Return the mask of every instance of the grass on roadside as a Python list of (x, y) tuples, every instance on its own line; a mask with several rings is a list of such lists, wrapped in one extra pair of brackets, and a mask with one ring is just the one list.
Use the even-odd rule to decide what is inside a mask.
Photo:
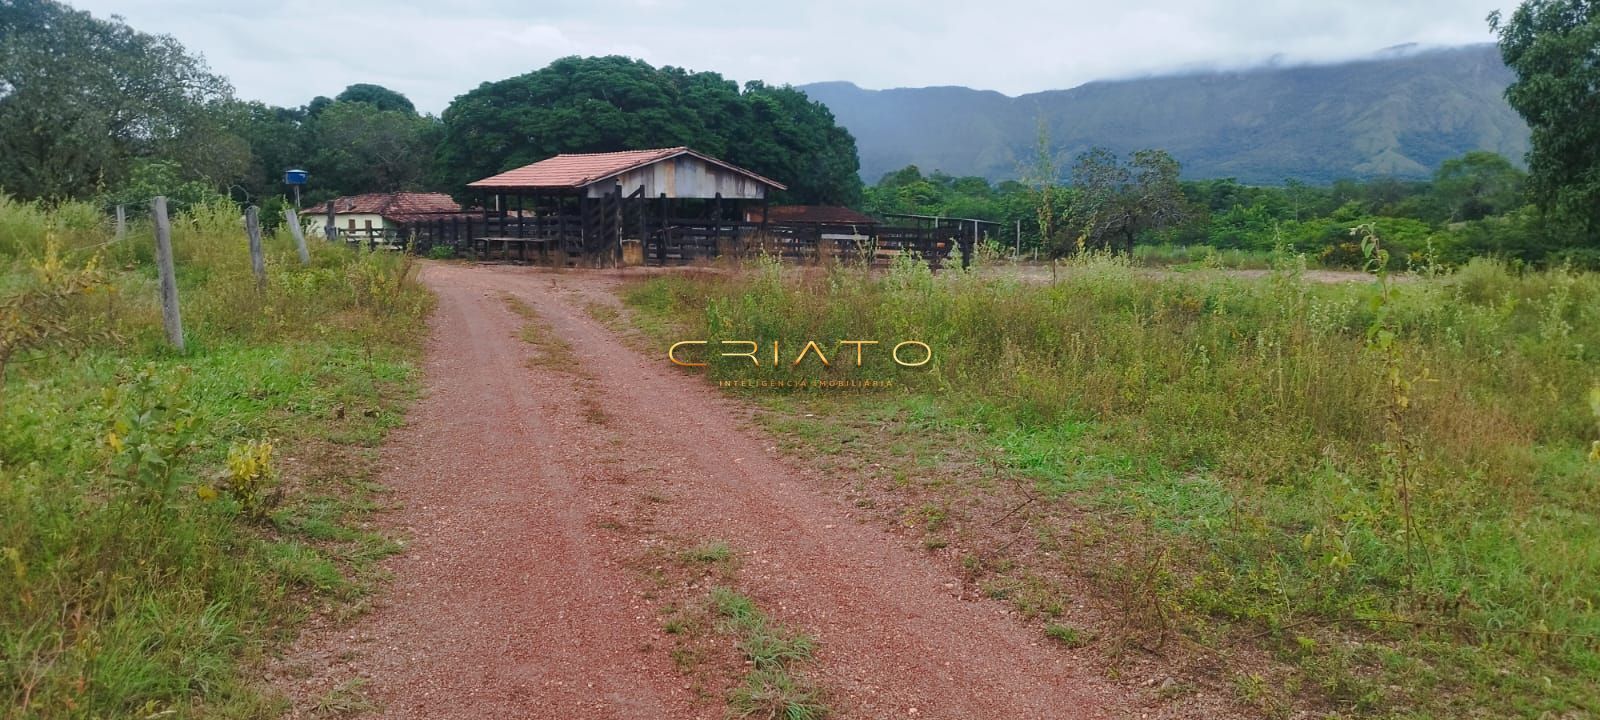
[(725, 541), (707, 541), (672, 551), (659, 546), (644, 562), (658, 589), (651, 596), (659, 600), (664, 593), (675, 598), (664, 605), (662, 631), (674, 640), (669, 653), (680, 672), (709, 687), (725, 686), (724, 696), (730, 716), (768, 720), (818, 720), (830, 714), (821, 690), (809, 678), (804, 668), (811, 663), (817, 642), (810, 636), (781, 626), (760, 609), (755, 600), (735, 589), (740, 557)]
[[(897, 487), (939, 493), (992, 493), (1021, 477), (1049, 511), (1073, 517), (1071, 534), (1039, 524), (1028, 557), (974, 559), (975, 573), (1005, 573), (994, 590), (1049, 617), (1052, 604), (1033, 586), (1006, 579), (1076, 567), (1135, 619), (1126, 631), (1159, 639), (1175, 634), (1205, 648), (1257, 647), (1300, 671), (1248, 684), (1269, 714), (1297, 707), (1371, 716), (1600, 713), (1600, 514), (1593, 491), (1600, 468), (1588, 455), (1600, 432), (1600, 407), (1590, 407), (1600, 365), (1600, 276), (1558, 270), (1521, 273), (1481, 259), (1448, 276), (1331, 286), (1308, 282), (1296, 257), (1277, 257), (1267, 278), (1147, 277), (1121, 259), (1093, 255), (1077, 259), (1059, 284), (1028, 283), (989, 273), (933, 273), (907, 261), (878, 276), (840, 268), (788, 270), (766, 262), (737, 277), (657, 277), (631, 287), (626, 298), (641, 326), (658, 337), (781, 340), (789, 348), (844, 339), (919, 340), (935, 348), (935, 360), (920, 371), (894, 367), (883, 354), (866, 362), (753, 367), (713, 358), (710, 378), (895, 378), (896, 391), (863, 395), (753, 393), (820, 457), (842, 452)], [(939, 546), (963, 529), (936, 504), (915, 514)], [(953, 459), (917, 443), (928, 436), (970, 453)]]
[(273, 646), (291, 637), (296, 623), (321, 607), (336, 616), (359, 610), (359, 598), (376, 578), (376, 561), (395, 547), (364, 522), (379, 500), (371, 481), (374, 449), (415, 391), (420, 321), (430, 304), (406, 258), (314, 244), (313, 263), (301, 268), (287, 236), (269, 237), (268, 286), (260, 291), (251, 276), (238, 207), (205, 205), (172, 221), (188, 350), (180, 354), (166, 347), (160, 325), (148, 224), (135, 222), (123, 242), (115, 243), (99, 210), (79, 203), (49, 207), (0, 200), (0, 356), (9, 361), (0, 382), (0, 586), (0, 703), (7, 718), (188, 717), (262, 717), (278, 713), (282, 704), (258, 679)]
[(816, 720), (826, 716), (827, 710), (818, 691), (797, 668), (811, 659), (816, 642), (808, 636), (789, 631), (773, 624), (751, 599), (728, 587), (716, 586), (709, 591), (709, 603), (718, 620), (718, 631), (735, 638), (740, 651), (752, 667), (728, 694), (730, 709), (740, 717), (780, 720)]
[(579, 365), (572, 347), (568, 342), (550, 330), (535, 308), (518, 298), (506, 293), (503, 298), (509, 308), (525, 320), (519, 332), (520, 339), (538, 349), (538, 354), (529, 360), (533, 364), (551, 369), (576, 371)]

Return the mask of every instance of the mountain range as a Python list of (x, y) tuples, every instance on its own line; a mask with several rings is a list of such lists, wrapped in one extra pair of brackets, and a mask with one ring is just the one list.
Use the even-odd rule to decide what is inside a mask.
[(1235, 71), (1207, 71), (1090, 83), (1072, 88), (1016, 96), (955, 86), (869, 90), (844, 81), (799, 86), (809, 96), (825, 104), (857, 140), (863, 178), (871, 184), (884, 174), (910, 164), (959, 176), (976, 175), (995, 180), (1016, 178), (1034, 155), (1040, 120), (1047, 125), (1052, 146), (1067, 173), (1074, 155), (1099, 145), (1121, 153), (1147, 148), (1166, 149), (1182, 164), (1185, 178), (1231, 177), (1250, 184), (1278, 184), (1289, 178), (1320, 184), (1341, 178), (1426, 177), (1444, 160), (1472, 150), (1494, 150), (1520, 164), (1529, 147), (1529, 128), (1503, 97), (1513, 76), (1492, 44), (1425, 50), (1392, 49), (1366, 59), (1325, 65), (1267, 66)]

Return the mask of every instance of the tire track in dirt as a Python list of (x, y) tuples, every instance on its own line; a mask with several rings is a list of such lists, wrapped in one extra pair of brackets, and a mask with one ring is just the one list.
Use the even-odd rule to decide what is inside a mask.
[(612, 561), (616, 554), (587, 523), (601, 501), (583, 490), (565, 444), (581, 434), (577, 392), (569, 378), (531, 369), (525, 363), (531, 350), (516, 337), (523, 322), (495, 292), (450, 280), (457, 268), (429, 266), (423, 277), (439, 296), (425, 361), (426, 391), (382, 450), (379, 483), (393, 490), (398, 508), (385, 519), (409, 543), (402, 554), (384, 565), (395, 577), (376, 608), (352, 627), (309, 633), (286, 660), (290, 677), (307, 668), (311, 677), (280, 682), (295, 701), (294, 716), (311, 716), (330, 689), (353, 681), (387, 718), (623, 718), (694, 716), (689, 694), (666, 661), (639, 649), (656, 630), (652, 609), (638, 595), (631, 572)]
[[(663, 636), (643, 578), (629, 571), (654, 536), (725, 540), (741, 554), (740, 587), (781, 622), (815, 635), (820, 643), (813, 675), (828, 691), (835, 716), (850, 718), (1100, 718), (1126, 715), (1132, 699), (1010, 616), (1003, 602), (961, 598), (958, 577), (821, 491), (822, 482), (780, 459), (770, 439), (744, 426), (740, 409), (705, 382), (632, 350), (582, 309), (585, 302), (614, 302), (610, 274), (429, 263), (422, 278), (441, 298), (429, 342), (426, 395), (383, 451), (382, 483), (395, 489), (400, 506), (391, 519), (415, 539), (389, 567), (396, 576), (383, 604), (353, 628), (306, 638), (291, 660), (307, 666), (328, 666), (300, 684), (326, 688), (342, 674), (359, 673), (385, 717), (673, 718), (722, 715), (721, 708), (698, 702), (658, 645)], [(569, 344), (581, 364), (578, 375), (524, 364), (531, 350), (515, 336), (521, 320), (506, 307), (506, 294), (534, 308), (551, 333)]]
[(843, 503), (815, 491), (801, 472), (781, 462), (771, 441), (741, 426), (741, 415), (711, 387), (656, 360), (624, 348), (613, 333), (589, 317), (581, 307), (613, 282), (601, 274), (546, 274), (499, 268), (495, 284), (532, 305), (583, 360), (585, 370), (599, 377), (599, 402), (626, 443), (615, 451), (638, 468), (654, 468), (673, 500), (654, 515), (656, 529), (680, 536), (725, 539), (744, 554), (743, 586), (784, 620), (819, 636), (819, 679), (837, 693), (840, 713), (853, 717), (916, 717), (1094, 717), (1113, 692), (1070, 666), (1066, 657), (1005, 615), (1008, 608), (1000, 602), (960, 600), (957, 580), (924, 555), (906, 549), (897, 538), (857, 520)]

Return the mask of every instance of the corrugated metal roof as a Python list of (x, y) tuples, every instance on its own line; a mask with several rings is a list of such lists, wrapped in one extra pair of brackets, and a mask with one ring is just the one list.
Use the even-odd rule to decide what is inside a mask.
[(692, 155), (709, 163), (746, 176), (779, 190), (786, 189), (784, 185), (755, 173), (700, 153), (689, 148), (680, 147), (601, 153), (563, 154), (468, 184), (470, 188), (491, 189), (574, 189), (584, 187), (636, 168), (685, 154)]
[[(408, 216), (460, 212), (461, 208), (449, 195), (441, 193), (398, 192), (394, 193), (370, 193), (333, 199), (335, 214), (374, 214), (386, 217), (403, 215)], [(299, 215), (326, 215), (329, 203), (322, 203), (299, 211)]]

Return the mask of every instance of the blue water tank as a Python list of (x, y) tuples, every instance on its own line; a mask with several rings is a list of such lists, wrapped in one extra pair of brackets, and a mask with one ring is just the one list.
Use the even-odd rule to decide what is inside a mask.
[(285, 184), (292, 185), (302, 185), (306, 184), (308, 174), (307, 171), (298, 169), (285, 170), (284, 180)]

